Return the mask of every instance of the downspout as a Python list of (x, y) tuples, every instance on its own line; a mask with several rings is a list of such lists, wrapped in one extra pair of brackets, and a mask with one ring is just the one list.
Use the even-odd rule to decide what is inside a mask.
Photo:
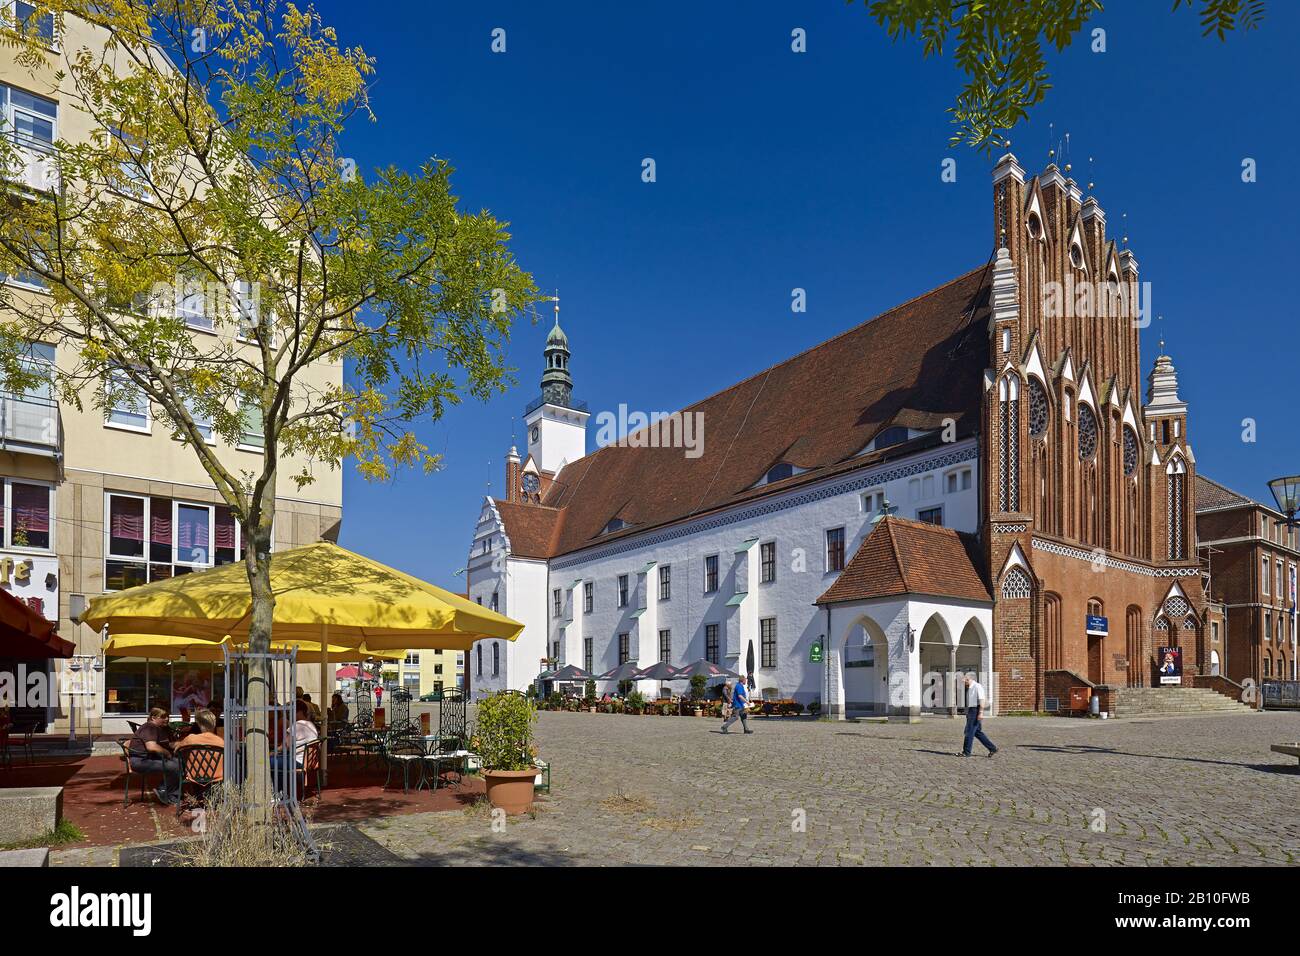
[(831, 618), (831, 605), (827, 604), (825, 608), (826, 616), (826, 634), (823, 645), (823, 659), (826, 678), (825, 688), (826, 688), (824, 709), (829, 720), (831, 711), (830, 692), (830, 683), (831, 679), (830, 664)]

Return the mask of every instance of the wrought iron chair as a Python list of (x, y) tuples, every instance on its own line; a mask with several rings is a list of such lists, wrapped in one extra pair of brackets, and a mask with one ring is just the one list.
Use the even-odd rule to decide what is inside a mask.
[(148, 786), (149, 777), (156, 774), (165, 780), (165, 773), (161, 770), (140, 770), (133, 767), (131, 762), (132, 754), (130, 748), (131, 743), (135, 738), (131, 737), (119, 738), (117, 742), (123, 751), (121, 757), (126, 775), (124, 785), (124, 806), (129, 806), (130, 783), (132, 776), (140, 777), (141, 781), (141, 799), (147, 799), (146, 791)]
[(131, 733), (134, 734), (140, 729), (141, 723), (128, 720), (126, 722)]
[(186, 808), (186, 786), (198, 789), (196, 803), (205, 802), (208, 789), (221, 781), (224, 758), (224, 748), (212, 745), (193, 745), (177, 749), (177, 756), (180, 764), (181, 782), (181, 798), (177, 804), (177, 816), (180, 817)]
[(34, 763), (33, 738), (37, 727), (37, 723), (25, 723), (23, 724), (12, 724), (5, 734), (4, 742), (0, 744), (0, 749), (5, 752), (7, 762), (12, 766), (11, 750), (22, 750), (26, 756), (26, 761), (29, 765)]
[(12, 767), (12, 762), (9, 729), (8, 725), (0, 726), (0, 766), (8, 767)]
[[(387, 789), (394, 770), (400, 767), (402, 773), (404, 792), (410, 790), (410, 773), (413, 768), (423, 776), (423, 762), (426, 756), (424, 746), (412, 739), (399, 739), (392, 740), (384, 749), (384, 759), (388, 766), (388, 774), (383, 788)], [(417, 779), (417, 788), (421, 782)]]

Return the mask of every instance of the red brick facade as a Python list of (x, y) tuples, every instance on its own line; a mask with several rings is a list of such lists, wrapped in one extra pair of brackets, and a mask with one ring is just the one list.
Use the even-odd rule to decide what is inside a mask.
[[(1180, 646), (1187, 677), (1207, 671), (1206, 619), (1194, 529), (1195, 459), (1187, 443), (1187, 408), (1177, 398), (1175, 371), (1167, 356), (1156, 359), (1146, 405), (1141, 398), (1137, 261), (1105, 236), (1104, 212), (1053, 166), (1027, 183), (1013, 156), (1001, 160), (994, 173), (995, 244), (1001, 248), (992, 270), (992, 309), (984, 409), (985, 540), (994, 595), (994, 662), (1001, 710), (1041, 709), (1048, 671), (1070, 670), (1099, 686), (1147, 686), (1154, 682), (1157, 646)], [(1087, 634), (1088, 615), (1108, 619), (1106, 633)]]
[(1220, 655), (1220, 672), (1239, 685), (1249, 678), (1257, 684), (1266, 679), (1294, 679), (1296, 655), (1294, 605), (1290, 586), (1300, 561), (1300, 529), (1287, 528), (1281, 514), (1207, 479), (1198, 478), (1197, 528), (1203, 564), (1208, 568), (1213, 599), (1225, 608), (1218, 641), (1210, 644)]

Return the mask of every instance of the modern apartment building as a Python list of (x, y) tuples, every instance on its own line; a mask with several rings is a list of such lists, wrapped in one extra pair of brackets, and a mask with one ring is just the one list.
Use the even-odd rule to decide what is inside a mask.
[[(86, 395), (79, 408), (60, 403), (47, 387), (0, 397), (0, 478), (3, 506), (0, 540), (0, 584), (59, 624), (59, 635), (75, 642), (86, 671), (96, 673), (93, 693), (76, 702), (78, 728), (114, 733), (161, 701), (173, 708), (221, 696), (221, 667), (124, 657), (101, 658), (102, 637), (69, 619), (94, 595), (240, 560), (243, 552), (240, 529), (190, 448), (173, 436), (173, 426), (138, 396), (120, 395), (106, 414)], [(11, 200), (40, 202), (63, 188), (53, 157), (56, 142), (87, 142), (97, 128), (94, 119), (74, 106), (66, 75), (66, 59), (80, 50), (103, 48), (106, 35), (83, 21), (65, 17), (64, 22), (32, 25), (48, 41), (49, 61), (34, 70), (17, 63), (11, 48), (0, 47), (0, 134), (16, 141), (26, 162), (0, 172)], [(283, 459), (282, 475), (306, 469), (316, 480), (299, 491), (282, 478), (272, 548), (277, 551), (337, 537), (342, 515), (342, 479), (340, 471), (303, 459)], [(186, 289), (174, 306), (195, 337), (225, 337), (248, 349), (223, 310), (229, 302)], [(227, 446), (207, 428), (223, 463), (233, 471), (260, 470), (261, 423), (250, 419), (240, 443)], [(31, 343), (32, 366), (65, 367), (75, 356), (58, 341)], [(0, 276), (14, 295), (35, 302), (50, 293), (35, 276)], [(321, 387), (342, 382), (342, 366), (325, 364), (309, 370), (308, 384)], [(66, 729), (70, 699), (64, 695), (41, 715), (53, 729)], [(299, 668), (299, 684), (319, 688), (318, 664)], [(47, 662), (25, 662), (29, 674)], [(0, 670), (20, 663), (0, 661)]]

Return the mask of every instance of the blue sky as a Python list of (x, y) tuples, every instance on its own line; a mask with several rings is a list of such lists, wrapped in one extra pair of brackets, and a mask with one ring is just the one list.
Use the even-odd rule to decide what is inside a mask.
[[(324, 20), (378, 59), (372, 102), (379, 122), (355, 124), (345, 145), (362, 169), (391, 163), (411, 169), (433, 154), (458, 167), (453, 182), (464, 203), (511, 221), (513, 251), (543, 289), (559, 288), (578, 396), (592, 409), (672, 410), (717, 390), (985, 262), (992, 245), (990, 160), (967, 147), (949, 147), (946, 113), (962, 80), (948, 60), (923, 60), (916, 43), (891, 44), (860, 3), (686, 4), (391, 2), (379, 17), (361, 16), (355, 4), (318, 0)], [(1288, 283), (1296, 272), (1297, 126), (1275, 104), (1294, 101), (1298, 5), (1277, 2), (1260, 31), (1226, 41), (1202, 38), (1194, 16), (1164, 3), (1117, 4), (1091, 24), (1106, 29), (1106, 53), (1091, 53), (1087, 35), (1049, 62), (1055, 89), (1013, 137), (1012, 149), (1031, 175), (1048, 162), (1049, 122), (1070, 135), (1074, 178), (1093, 181), (1113, 236), (1123, 223), (1164, 322), (1143, 332), (1143, 364), (1149, 368), (1162, 330), (1190, 408), (1189, 433), (1201, 471), (1267, 502), (1267, 478), (1300, 470), (1296, 423), (1297, 307)], [(517, 326), (507, 354), (519, 384), (487, 404), (471, 400), (418, 432), (446, 461), (438, 474), (403, 472), (388, 485), (369, 484), (347, 466), (342, 544), (442, 585), (457, 588), (482, 495), (503, 492), (503, 459), (524, 405), (537, 395), (547, 322)], [(1243, 184), (1240, 165), (1247, 156), (1257, 161), (1258, 182)], [(794, 287), (807, 289), (807, 313), (789, 310)], [(789, 50), (794, 27), (807, 30), (807, 53)], [(657, 183), (640, 181), (645, 157), (656, 159)], [(956, 158), (957, 182), (941, 182), (941, 163)], [(506, 53), (491, 53), (491, 32), (506, 30)], [(1257, 441), (1242, 442), (1242, 419), (1257, 422)]]

